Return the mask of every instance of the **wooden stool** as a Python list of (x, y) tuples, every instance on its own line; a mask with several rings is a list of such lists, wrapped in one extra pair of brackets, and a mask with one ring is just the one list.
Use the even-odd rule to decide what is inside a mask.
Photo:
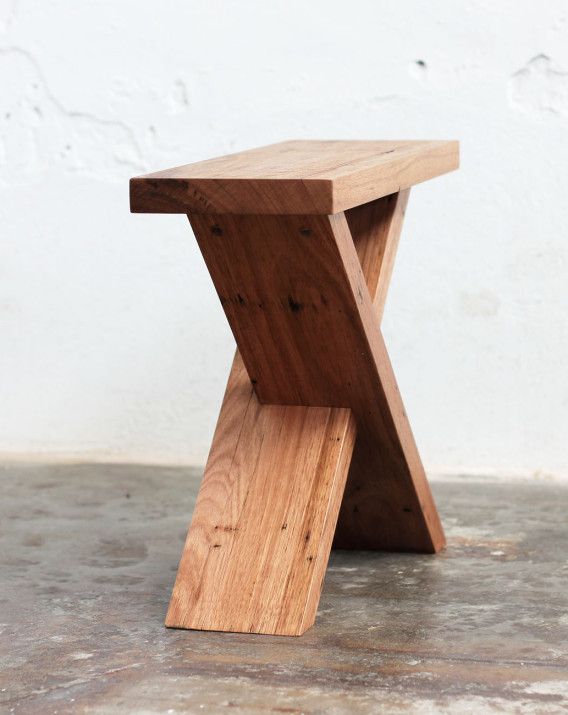
[(313, 624), (332, 543), (342, 549), (373, 549), (434, 553), (444, 547), (444, 536), (379, 327), (410, 186), (458, 168), (458, 142), (440, 141), (290, 141), (131, 179), (131, 211), (187, 214), (238, 345), (165, 622), (169, 627), (291, 635), (300, 635)]

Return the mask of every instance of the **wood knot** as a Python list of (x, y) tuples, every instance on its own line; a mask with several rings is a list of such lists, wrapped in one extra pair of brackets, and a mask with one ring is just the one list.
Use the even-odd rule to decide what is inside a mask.
[(295, 300), (292, 296), (288, 296), (288, 304), (292, 312), (297, 313), (303, 308), (303, 305)]

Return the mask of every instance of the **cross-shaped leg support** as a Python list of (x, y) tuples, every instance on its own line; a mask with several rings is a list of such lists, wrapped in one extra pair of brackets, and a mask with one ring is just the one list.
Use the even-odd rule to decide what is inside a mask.
[(190, 221), (238, 346), (165, 622), (172, 627), (293, 635), (299, 635), (313, 624), (332, 541), (337, 548), (394, 550), (433, 553), (444, 547), (444, 536), (379, 327), (408, 195), (408, 189), (333, 215), (189, 215)]

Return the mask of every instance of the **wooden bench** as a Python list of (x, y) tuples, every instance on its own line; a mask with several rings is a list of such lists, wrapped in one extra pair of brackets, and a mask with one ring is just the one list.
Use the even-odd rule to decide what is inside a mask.
[(290, 141), (131, 179), (131, 211), (187, 214), (238, 346), (166, 617), (166, 626), (197, 629), (299, 635), (313, 624), (332, 543), (342, 549), (375, 549), (434, 553), (444, 547), (444, 535), (379, 328), (410, 186), (458, 168), (458, 143), (451, 141)]

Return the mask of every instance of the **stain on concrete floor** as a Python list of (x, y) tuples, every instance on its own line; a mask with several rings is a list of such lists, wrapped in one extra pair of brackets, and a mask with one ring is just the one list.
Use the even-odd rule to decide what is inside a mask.
[(162, 626), (200, 476), (198, 469), (101, 465), (4, 465), (0, 472), (0, 713), (82, 713), (112, 715), (119, 713), (298, 713), (315, 714), (420, 713), (568, 713), (568, 485), (459, 479), (435, 482), (433, 486), (448, 536), (448, 550), (437, 556), (352, 552), (332, 552), (316, 625), (300, 638), (167, 630)]

